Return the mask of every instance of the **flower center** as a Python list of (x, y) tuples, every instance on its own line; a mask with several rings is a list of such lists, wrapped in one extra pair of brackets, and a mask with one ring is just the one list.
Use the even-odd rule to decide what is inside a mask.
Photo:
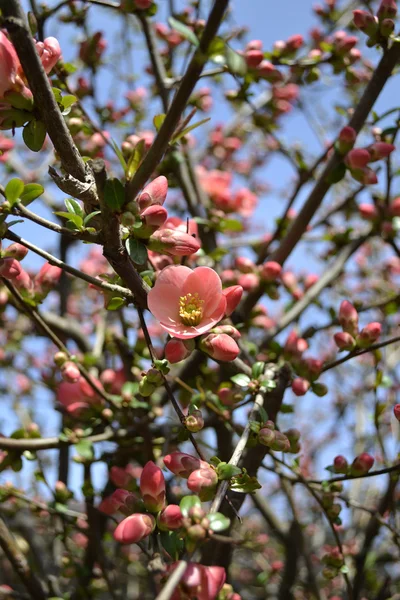
[(181, 320), (183, 324), (190, 326), (194, 326), (198, 325), (201, 321), (203, 314), (203, 307), (204, 301), (199, 298), (198, 293), (193, 294), (189, 293), (187, 295), (180, 297), (179, 302), (179, 315)]

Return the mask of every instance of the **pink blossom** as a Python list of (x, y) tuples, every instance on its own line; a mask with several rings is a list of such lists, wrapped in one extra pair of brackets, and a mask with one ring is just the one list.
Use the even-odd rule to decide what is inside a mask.
[(382, 331), (382, 327), (380, 323), (376, 322), (372, 322), (362, 329), (357, 337), (357, 344), (363, 347), (367, 347), (371, 344), (377, 341), (380, 336)]
[(244, 217), (250, 217), (253, 213), (258, 203), (258, 197), (248, 189), (243, 187), (236, 191), (233, 198), (233, 203), (236, 211)]
[(335, 473), (339, 473), (346, 474), (348, 469), (348, 463), (345, 457), (341, 455), (339, 455), (334, 458), (334, 462), (333, 464), (335, 472)]
[(28, 248), (19, 243), (11, 243), (4, 251), (4, 256), (11, 258), (13, 258), (19, 261), (20, 261), (26, 256), (28, 252)]
[(154, 205), (149, 206), (142, 211), (140, 215), (145, 226), (149, 228), (154, 231), (162, 226), (165, 222), (167, 218), (168, 214), (166, 209), (162, 206), (154, 204)]
[(19, 60), (13, 45), (2, 31), (0, 31), (0, 98), (2, 98), (6, 92), (14, 87), (16, 82), (16, 79), (20, 65)]
[(140, 479), (140, 490), (146, 509), (152, 512), (158, 512), (165, 506), (165, 483), (164, 476), (160, 468), (155, 465), (153, 461), (148, 461), (144, 467)]
[[(78, 382), (72, 383), (64, 382), (60, 383), (57, 389), (57, 399), (67, 412), (74, 418), (81, 416), (83, 412), (87, 410), (92, 406), (101, 406), (102, 402), (101, 398), (93, 389), (86, 380), (81, 377)], [(102, 387), (99, 381), (94, 380), (98, 387)]]
[(191, 473), (202, 466), (208, 467), (209, 465), (198, 458), (194, 456), (184, 453), (177, 451), (165, 456), (163, 460), (165, 466), (174, 474), (183, 478), (188, 478)]
[(65, 382), (74, 383), (78, 381), (80, 378), (80, 372), (77, 366), (77, 365), (70, 361), (67, 361), (62, 365), (61, 370), (62, 376)]
[(357, 148), (349, 151), (345, 159), (346, 164), (352, 169), (360, 169), (366, 166), (371, 160), (371, 156), (367, 149)]
[(128, 488), (136, 481), (137, 477), (140, 477), (142, 470), (141, 468), (137, 468), (130, 464), (126, 465), (128, 466), (122, 467), (116, 466), (112, 466), (110, 470), (110, 479), (115, 486), (122, 488)]
[(262, 279), (266, 281), (276, 281), (280, 276), (282, 269), (281, 265), (274, 261), (267, 261), (262, 265), (260, 274)]
[(159, 275), (154, 286), (148, 294), (148, 306), (154, 317), (160, 321), (160, 325), (174, 337), (181, 339), (193, 338), (205, 333), (221, 320), (225, 314), (227, 302), (222, 290), (221, 280), (216, 272), (208, 267), (198, 267), (192, 270), (184, 266), (167, 266)]
[(12, 258), (5, 258), (0, 260), (0, 275), (6, 279), (12, 280), (16, 278), (21, 272), (22, 268), (20, 264), (16, 259)]
[(205, 468), (200, 468), (192, 472), (189, 476), (187, 482), (187, 486), (194, 494), (198, 495), (202, 502), (210, 500), (213, 496), (218, 484), (218, 477), (216, 471), (209, 466)]
[(170, 504), (162, 510), (157, 519), (157, 524), (160, 529), (165, 531), (170, 530), (175, 530), (181, 528), (183, 523), (183, 515), (179, 506), (174, 504)]
[(155, 519), (152, 515), (136, 513), (125, 518), (116, 528), (113, 535), (116, 541), (123, 544), (129, 544), (136, 543), (149, 536), (155, 528)]
[(37, 42), (35, 39), (36, 49), (41, 59), (42, 64), (44, 69), (46, 73), (49, 73), (61, 57), (61, 49), (58, 40), (54, 37), (48, 37), (42, 42)]
[[(226, 578), (225, 568), (216, 566), (205, 566), (195, 563), (190, 562), (182, 578), (181, 587), (190, 594), (190, 597), (199, 600), (215, 600), (224, 585)], [(179, 563), (176, 563), (171, 566), (171, 571), (173, 571)], [(176, 597), (180, 600), (184, 597), (180, 594)]]
[[(13, 149), (15, 145), (14, 141), (8, 138), (1, 135), (0, 136), (0, 163), (2, 162), (6, 162), (8, 158), (8, 153)], [(0, 60), (1, 62), (1, 57)], [(1, 78), (1, 73), (0, 76)]]
[(400, 422), (400, 404), (396, 404), (393, 409), (394, 415), (396, 419)]
[(51, 288), (55, 286), (58, 282), (62, 273), (62, 269), (47, 262), (42, 267), (39, 272), (36, 276), (34, 281), (37, 288)]
[(140, 194), (137, 201), (138, 201), (139, 208), (141, 211), (148, 207), (152, 205), (163, 205), (167, 195), (168, 189), (168, 182), (165, 176), (159, 176), (147, 185)]
[(238, 283), (245, 291), (249, 291), (253, 290), (257, 288), (259, 284), (259, 276), (254, 273), (245, 273), (240, 275), (238, 279)]
[(163, 227), (164, 229), (177, 230), (195, 237), (198, 239), (199, 237), (198, 230), (198, 226), (196, 222), (191, 219), (183, 220), (178, 217), (168, 217)]
[(358, 313), (354, 306), (348, 301), (344, 299), (340, 306), (338, 318), (339, 322), (343, 329), (343, 331), (347, 332), (353, 335), (357, 334), (358, 330)]

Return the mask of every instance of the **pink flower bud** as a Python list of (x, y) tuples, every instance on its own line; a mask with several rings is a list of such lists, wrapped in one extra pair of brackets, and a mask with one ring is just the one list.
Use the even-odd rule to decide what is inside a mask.
[(350, 334), (346, 332), (339, 332), (334, 335), (334, 339), (335, 343), (340, 350), (346, 350), (350, 351), (354, 349), (355, 345), (355, 341), (354, 337)]
[(297, 333), (293, 329), (290, 333), (286, 341), (284, 348), (285, 353), (296, 357), (300, 357), (303, 352), (307, 350), (308, 344), (306, 340), (298, 337)]
[(240, 272), (245, 273), (250, 273), (254, 271), (256, 267), (255, 263), (251, 260), (245, 257), (240, 256), (235, 259), (235, 266)]
[(293, 380), (292, 385), (292, 390), (296, 396), (302, 396), (306, 394), (310, 387), (310, 382), (303, 378), (299, 377)]
[(186, 358), (191, 354), (192, 350), (188, 349), (187, 344), (179, 339), (172, 339), (167, 342), (164, 350), (165, 354), (165, 358), (172, 364), (178, 363)]
[(217, 394), (220, 401), (224, 406), (231, 406), (235, 404), (237, 400), (236, 396), (236, 392), (232, 388), (224, 387), (218, 390)]
[(113, 536), (116, 541), (123, 544), (129, 544), (136, 543), (149, 536), (155, 528), (155, 520), (153, 516), (148, 514), (142, 514), (136, 513), (125, 518), (117, 527), (114, 532)]
[(374, 458), (367, 453), (362, 453), (355, 458), (351, 466), (351, 475), (362, 475), (368, 473), (372, 467), (374, 463)]
[(236, 285), (228, 287), (222, 290), (222, 294), (226, 297), (226, 316), (230, 316), (238, 305), (242, 297), (243, 289), (241, 285)]
[(218, 477), (216, 471), (210, 467), (205, 468), (201, 468), (194, 471), (190, 474), (187, 481), (187, 485), (190, 490), (199, 497), (202, 502), (210, 500), (214, 494), (218, 484)]
[(291, 36), (286, 40), (286, 49), (290, 51), (294, 51), (297, 50), (302, 47), (302, 46), (304, 42), (303, 36), (299, 34), (295, 34)]
[(152, 2), (152, 0), (134, 0), (135, 7), (141, 10), (146, 10), (151, 6)]
[(319, 276), (316, 274), (310, 274), (306, 276), (304, 280), (304, 286), (305, 290), (307, 290), (311, 288), (319, 279)]
[(365, 219), (371, 221), (375, 220), (379, 215), (379, 214), (378, 210), (375, 205), (364, 203), (363, 203), (358, 206), (358, 208), (361, 216)]
[(98, 510), (108, 515), (112, 515), (119, 511), (123, 512), (125, 514), (129, 511), (131, 512), (138, 503), (138, 499), (135, 495), (128, 491), (123, 489), (118, 489), (109, 496), (103, 499), (99, 505)]
[(380, 32), (383, 37), (389, 37), (393, 32), (395, 28), (395, 22), (391, 19), (385, 19), (381, 21), (379, 28)]
[(353, 10), (353, 19), (354, 25), (368, 36), (372, 36), (376, 33), (377, 29), (377, 21), (375, 17), (370, 13), (366, 11), (362, 10)]
[(145, 209), (152, 205), (163, 205), (167, 195), (168, 189), (168, 181), (165, 176), (159, 176), (146, 186), (137, 199), (140, 211)]
[(367, 149), (357, 148), (349, 151), (345, 158), (345, 162), (347, 166), (351, 169), (361, 169), (367, 165), (371, 161), (371, 156)]
[(80, 374), (78, 367), (73, 362), (69, 361), (67, 361), (62, 365), (61, 369), (61, 373), (64, 381), (66, 381), (70, 383), (74, 383), (78, 381), (79, 380), (81, 375)]
[(248, 42), (245, 49), (246, 51), (255, 50), (262, 50), (263, 46), (263, 42), (260, 40), (253, 40), (249, 42)]
[(382, 0), (378, 9), (377, 14), (379, 21), (381, 21), (388, 18), (392, 19), (396, 16), (397, 12), (397, 5), (395, 0)]
[(241, 274), (238, 279), (238, 283), (245, 291), (249, 291), (253, 290), (257, 288), (259, 284), (259, 277), (254, 273), (247, 273), (245, 274)]
[(261, 428), (258, 434), (258, 439), (259, 443), (268, 447), (271, 447), (275, 440), (276, 434), (276, 432), (272, 429), (266, 427), (262, 427), (264, 428)]
[(400, 215), (400, 197), (396, 198), (396, 200), (395, 198), (389, 206), (389, 211), (391, 216), (395, 216), (399, 217)]
[(354, 306), (348, 301), (344, 299), (340, 306), (338, 318), (340, 324), (345, 332), (355, 335), (358, 333), (358, 313)]
[(356, 140), (357, 134), (355, 130), (352, 127), (346, 126), (340, 132), (338, 137), (337, 148), (340, 154), (344, 155), (350, 151), (353, 147)]
[(214, 327), (211, 331), (210, 329), (210, 333), (219, 334), (226, 334), (233, 338), (235, 340), (237, 340), (241, 338), (241, 334), (240, 333), (234, 326), (230, 325), (220, 325), (216, 327)]
[(17, 243), (14, 243), (10, 245), (4, 250), (4, 256), (9, 258), (13, 258), (19, 261), (23, 260), (23, 258), (27, 255), (28, 251), (26, 247), (21, 244)]
[(371, 168), (365, 167), (361, 169), (355, 169), (351, 171), (351, 174), (354, 179), (364, 185), (373, 185), (379, 182), (376, 174)]
[(171, 504), (162, 510), (157, 519), (157, 524), (159, 529), (165, 531), (171, 530), (170, 531), (178, 529), (182, 527), (183, 523), (183, 516), (180, 507), (177, 505)]
[(277, 83), (283, 81), (283, 76), (279, 70), (268, 60), (264, 60), (257, 66), (257, 74), (271, 83)]
[(133, 475), (130, 465), (125, 466), (127, 467), (112, 466), (110, 470), (110, 479), (114, 485), (120, 488), (127, 488), (137, 479)]
[(367, 347), (377, 341), (380, 336), (382, 331), (382, 327), (380, 323), (376, 322), (372, 322), (365, 326), (361, 331), (357, 337), (357, 344), (362, 347)]
[(53, 37), (49, 37), (44, 40), (44, 42), (37, 42), (35, 39), (36, 48), (41, 60), (44, 69), (46, 73), (49, 73), (56, 64), (61, 57), (61, 49), (59, 43), (57, 39)]
[(318, 359), (310, 358), (308, 358), (304, 360), (304, 366), (311, 380), (318, 378), (321, 373), (323, 366), (323, 361)]
[(153, 233), (148, 242), (148, 247), (149, 249), (157, 252), (164, 253), (174, 256), (186, 256), (196, 253), (200, 248), (200, 242), (194, 237), (178, 230), (166, 229), (162, 229)]
[(16, 259), (12, 258), (6, 258), (4, 259), (0, 259), (0, 275), (6, 279), (11, 280), (15, 279), (22, 272), (22, 268), (20, 264)]
[(158, 512), (165, 506), (165, 482), (163, 474), (160, 468), (155, 465), (153, 461), (148, 461), (144, 467), (140, 479), (140, 490), (145, 507), (151, 512)]
[(262, 279), (268, 281), (275, 281), (279, 278), (281, 274), (282, 268), (280, 264), (274, 261), (267, 261), (262, 265), (260, 274)]
[(400, 404), (396, 404), (393, 410), (395, 418), (400, 422)]
[(383, 142), (376, 142), (371, 145), (367, 149), (371, 157), (369, 162), (373, 162), (387, 157), (395, 150), (395, 145)]
[(251, 68), (255, 68), (262, 62), (264, 57), (262, 51), (258, 50), (248, 50), (250, 51), (246, 51), (244, 58), (245, 58), (247, 65)]
[(348, 463), (345, 457), (341, 455), (339, 455), (334, 458), (334, 462), (333, 464), (335, 472), (336, 473), (346, 474), (348, 469)]
[(50, 289), (56, 286), (60, 278), (62, 271), (61, 267), (54, 266), (47, 262), (42, 267), (39, 272), (36, 276), (34, 281), (35, 287), (39, 287), (43, 288)]
[(157, 229), (163, 225), (167, 219), (168, 215), (167, 210), (163, 206), (157, 205), (151, 205), (143, 210), (140, 215), (146, 227), (148, 227), (155, 231)]
[(5, 92), (13, 88), (15, 84), (18, 70), (20, 66), (19, 60), (13, 45), (2, 31), (0, 31), (0, 98), (3, 98)]
[(188, 454), (180, 452), (174, 452), (164, 457), (163, 461), (168, 470), (169, 470), (176, 475), (186, 479), (194, 471), (200, 468), (203, 464), (205, 468), (209, 465), (198, 458)]
[(229, 362), (235, 360), (239, 354), (240, 350), (236, 342), (228, 334), (211, 334), (201, 339), (199, 348), (211, 356), (211, 357), (224, 362)]

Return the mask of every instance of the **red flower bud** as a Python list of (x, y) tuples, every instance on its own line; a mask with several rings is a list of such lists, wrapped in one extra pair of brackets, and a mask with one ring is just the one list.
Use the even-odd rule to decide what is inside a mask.
[(223, 333), (221, 334), (210, 334), (202, 338), (199, 345), (200, 349), (211, 356), (214, 359), (226, 362), (230, 362), (236, 359), (240, 351), (240, 350), (235, 340), (228, 335)]
[(226, 334), (233, 338), (235, 340), (237, 340), (241, 338), (241, 334), (240, 333), (234, 326), (230, 325), (220, 325), (216, 327), (214, 327), (211, 331), (210, 329), (210, 333), (217, 334)]
[(400, 404), (396, 404), (393, 409), (395, 418), (400, 422)]
[(213, 496), (218, 484), (218, 477), (216, 471), (209, 466), (206, 468), (201, 468), (194, 471), (190, 474), (187, 481), (187, 485), (190, 490), (199, 497), (202, 502), (210, 500)]
[(183, 342), (182, 340), (178, 339), (172, 339), (167, 342), (164, 350), (165, 358), (172, 364), (178, 363), (186, 358), (191, 354), (192, 350), (187, 342)]
[(114, 491), (113, 494), (103, 499), (99, 505), (98, 510), (108, 515), (112, 515), (119, 511), (123, 512), (125, 514), (133, 511), (135, 506), (138, 504), (138, 500), (136, 496), (132, 493), (126, 490), (120, 489)]
[(203, 465), (208, 468), (208, 463), (203, 462), (198, 458), (194, 456), (184, 453), (180, 452), (174, 452), (164, 457), (163, 461), (168, 470), (169, 470), (176, 475), (184, 478), (188, 478), (190, 474), (194, 471), (198, 469)]
[(357, 134), (355, 130), (351, 127), (347, 126), (340, 131), (338, 138), (337, 145), (337, 149), (339, 153), (343, 155), (349, 152), (353, 147), (356, 140)]
[(292, 390), (296, 396), (301, 396), (306, 394), (310, 387), (310, 382), (303, 378), (298, 377), (293, 380), (292, 385)]
[(259, 50), (250, 50), (245, 53), (244, 57), (248, 66), (251, 68), (255, 68), (262, 62), (264, 57), (262, 52)]
[(392, 19), (396, 16), (397, 12), (397, 5), (395, 0), (382, 0), (377, 12), (377, 16), (380, 22), (381, 21), (388, 18)]
[(66, 361), (62, 366), (61, 369), (61, 373), (64, 381), (66, 381), (70, 383), (74, 383), (78, 381), (79, 380), (81, 375), (77, 366), (77, 365), (70, 361)]
[(376, 142), (367, 148), (368, 151), (371, 157), (369, 162), (373, 162), (387, 157), (395, 150), (395, 145), (384, 142)]
[(392, 203), (389, 206), (389, 211), (391, 216), (400, 216), (400, 197), (394, 199)]
[(353, 10), (353, 19), (354, 25), (364, 33), (369, 36), (374, 36), (377, 30), (377, 21), (375, 17), (370, 13), (366, 11), (362, 10)]
[(17, 243), (13, 243), (7, 247), (4, 251), (4, 256), (6, 257), (13, 258), (19, 261), (23, 260), (23, 259), (27, 254), (28, 252), (28, 248), (27, 248), (21, 244)]
[(158, 512), (165, 506), (165, 483), (164, 476), (160, 468), (155, 465), (153, 461), (148, 461), (144, 467), (140, 479), (140, 490), (146, 509), (151, 512)]
[(367, 149), (357, 148), (349, 151), (345, 158), (345, 162), (347, 166), (351, 169), (361, 169), (367, 165), (371, 160), (371, 156)]
[(346, 350), (350, 351), (354, 349), (355, 345), (356, 345), (354, 337), (350, 334), (346, 332), (339, 332), (334, 335), (334, 340), (337, 346), (340, 350)]
[(269, 428), (265, 427), (261, 428), (258, 434), (258, 439), (259, 443), (268, 447), (271, 447), (275, 440), (276, 435), (275, 431)]
[(381, 334), (382, 328), (381, 324), (377, 322), (371, 322), (367, 326), (363, 328), (357, 337), (357, 344), (362, 347), (367, 347), (377, 341)]
[(142, 219), (145, 226), (155, 230), (163, 225), (167, 219), (168, 215), (167, 210), (163, 206), (157, 205), (151, 205), (143, 210), (140, 215)]
[(365, 185), (375, 185), (378, 181), (376, 173), (368, 167), (363, 167), (365, 168), (351, 170), (352, 177), (357, 181)]
[(274, 261), (267, 261), (262, 265), (260, 273), (262, 279), (266, 281), (275, 281), (279, 278), (281, 274), (282, 268), (280, 264)]
[(174, 256), (185, 256), (193, 254), (200, 249), (200, 243), (196, 238), (177, 229), (161, 229), (153, 233), (148, 242), (148, 248), (154, 251), (167, 254)]
[(375, 220), (379, 215), (378, 209), (374, 205), (365, 203), (363, 203), (358, 206), (358, 208), (361, 216), (365, 219), (371, 221)]
[(183, 516), (180, 507), (177, 505), (171, 504), (162, 510), (157, 519), (157, 524), (159, 528), (164, 531), (175, 530), (181, 528), (183, 523)]
[(335, 472), (336, 473), (346, 474), (348, 469), (348, 463), (345, 457), (341, 455), (339, 455), (334, 458), (334, 462), (333, 464)]
[(233, 312), (239, 303), (242, 297), (243, 289), (241, 285), (235, 285), (229, 287), (222, 290), (222, 292), (226, 299), (226, 316), (230, 316)]
[(138, 199), (139, 210), (142, 211), (152, 205), (163, 205), (167, 195), (168, 189), (168, 182), (165, 176), (159, 176), (146, 186), (139, 196)]
[(218, 390), (217, 394), (220, 401), (224, 406), (231, 406), (235, 404), (237, 400), (236, 395), (236, 393), (232, 388), (224, 387)]
[(136, 543), (149, 536), (155, 528), (155, 520), (153, 516), (148, 514), (141, 514), (137, 513), (129, 516), (120, 523), (115, 530), (113, 536), (116, 541), (123, 544), (129, 544)]
[(362, 453), (355, 458), (351, 466), (351, 471), (350, 471), (352, 475), (363, 475), (369, 472), (372, 467), (374, 463), (374, 458), (367, 453)]
[(358, 312), (350, 302), (345, 299), (341, 304), (338, 317), (340, 324), (345, 332), (347, 332), (352, 335), (356, 335), (358, 331)]

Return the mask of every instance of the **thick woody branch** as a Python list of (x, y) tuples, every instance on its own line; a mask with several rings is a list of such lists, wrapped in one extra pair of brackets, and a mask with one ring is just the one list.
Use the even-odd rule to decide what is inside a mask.
[[(48, 78), (43, 68), (23, 12), (19, 0), (0, 0), (0, 6), (4, 20), (4, 24), (9, 34), (17, 53), (30, 88), (35, 100), (35, 106), (58, 155), (65, 171), (80, 182), (85, 182), (87, 172), (83, 161), (73, 141), (56, 101)], [(87, 193), (87, 199), (95, 205), (95, 194), (92, 188)]]

